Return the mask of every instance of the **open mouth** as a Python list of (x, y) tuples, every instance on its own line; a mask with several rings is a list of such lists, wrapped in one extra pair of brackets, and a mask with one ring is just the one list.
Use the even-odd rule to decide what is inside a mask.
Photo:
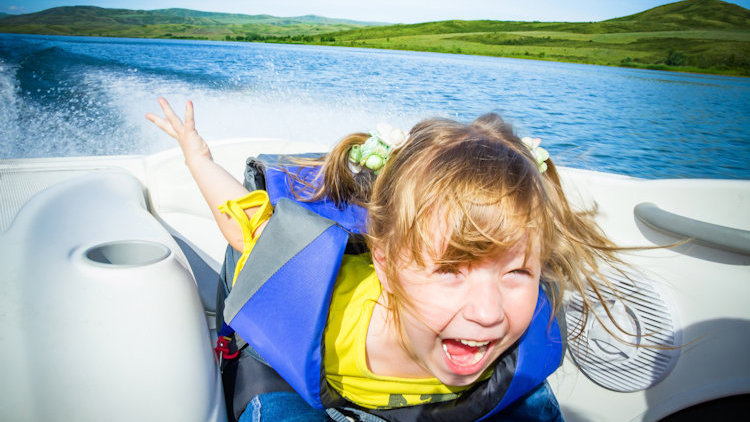
[(447, 366), (455, 373), (461, 375), (469, 375), (478, 372), (481, 368), (488, 355), (488, 351), (493, 343), (492, 341), (477, 341), (462, 339), (447, 339), (442, 341), (442, 346)]

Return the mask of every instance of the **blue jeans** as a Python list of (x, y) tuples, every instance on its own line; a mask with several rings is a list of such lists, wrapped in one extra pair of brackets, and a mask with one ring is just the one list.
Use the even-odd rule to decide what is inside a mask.
[(551, 389), (546, 381), (526, 395), (520, 398), (506, 408), (498, 414), (486, 419), (486, 421), (496, 422), (503, 421), (511, 421), (515, 422), (528, 421), (563, 422), (563, 418), (557, 401)]
[[(240, 417), (239, 422), (269, 422), (273, 421), (302, 422), (331, 421), (326, 412), (312, 407), (303, 400), (298, 394), (290, 392), (274, 392), (259, 395), (252, 399)], [(526, 421), (564, 422), (558, 403), (546, 381), (538, 387), (509, 406), (498, 414), (485, 420), (490, 422), (509, 421), (519, 422)]]
[(315, 409), (303, 400), (298, 394), (291, 392), (273, 392), (259, 395), (254, 397), (250, 402), (240, 417), (238, 422), (268, 422), (281, 421), (296, 422), (317, 421), (326, 422), (330, 421), (326, 412), (322, 410)]

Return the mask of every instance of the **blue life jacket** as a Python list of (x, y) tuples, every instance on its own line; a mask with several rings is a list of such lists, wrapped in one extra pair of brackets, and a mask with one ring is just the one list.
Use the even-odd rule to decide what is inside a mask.
[[(236, 376), (224, 390), (236, 401), (229, 411), (238, 417), (253, 395), (292, 388), (309, 404), (317, 409), (338, 408), (348, 415), (365, 412), (386, 420), (480, 420), (500, 412), (510, 404), (542, 383), (561, 363), (564, 352), (563, 330), (558, 324), (545, 288), (541, 287), (532, 322), (517, 343), (498, 358), (492, 376), (451, 401), (382, 410), (365, 409), (345, 400), (326, 383), (323, 365), (323, 335), (333, 288), (341, 261), (351, 237), (364, 232), (366, 211), (355, 205), (336, 206), (331, 200), (301, 202), (294, 194), (301, 185), (290, 173), (307, 181), (315, 177), (314, 169), (287, 166), (283, 169), (272, 166), (279, 161), (279, 156), (261, 156), (248, 161), (245, 182), (247, 189), (264, 188), (269, 194), (274, 212), (237, 279), (235, 286), (229, 289), (239, 252), (228, 247), (223, 277), (225, 283), (220, 283), (220, 303), (223, 295), (223, 320), (249, 345), (241, 358)], [(284, 380), (274, 379), (274, 371)], [(247, 370), (248, 365), (261, 366)]]

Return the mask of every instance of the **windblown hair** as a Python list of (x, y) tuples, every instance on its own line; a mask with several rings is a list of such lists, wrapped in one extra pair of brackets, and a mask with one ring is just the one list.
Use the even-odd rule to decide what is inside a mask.
[[(507, 250), (525, 238), (538, 241), (541, 251), (542, 279), (556, 285), (553, 306), (558, 310), (564, 290), (577, 290), (586, 301), (584, 313), (588, 315), (591, 308), (586, 290), (592, 291), (602, 300), (599, 285), (604, 279), (599, 268), (605, 265), (617, 266), (621, 263), (615, 254), (618, 249), (603, 233), (594, 221), (592, 211), (576, 211), (569, 204), (562, 189), (557, 171), (551, 159), (547, 160), (548, 170), (541, 174), (530, 150), (497, 114), (485, 114), (468, 125), (445, 119), (428, 119), (413, 127), (405, 144), (394, 151), (377, 178), (368, 168), (354, 175), (348, 166), (348, 152), (352, 145), (364, 143), (369, 135), (357, 134), (345, 138), (322, 163), (321, 173), (324, 183), (318, 186), (312, 199), (327, 197), (339, 204), (349, 202), (365, 206), (368, 211), (367, 246), (383, 253), (391, 292), (388, 298), (391, 313), (399, 328), (399, 313), (412, 307), (397, 278), (398, 266), (411, 259), (423, 266), (423, 256), (430, 256), (441, 266), (447, 269), (474, 262)], [(436, 245), (435, 221), (445, 225), (440, 228), (448, 237)]]

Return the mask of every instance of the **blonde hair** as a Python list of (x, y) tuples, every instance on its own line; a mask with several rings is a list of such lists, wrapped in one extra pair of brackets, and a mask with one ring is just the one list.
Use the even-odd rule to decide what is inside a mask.
[[(327, 196), (339, 204), (350, 202), (365, 206), (368, 211), (366, 240), (370, 249), (382, 252), (390, 288), (387, 298), (391, 314), (400, 332), (399, 314), (411, 306), (398, 280), (398, 265), (411, 259), (423, 266), (423, 255), (431, 256), (441, 267), (454, 268), (507, 250), (525, 238), (538, 241), (541, 251), (542, 279), (558, 287), (554, 288), (553, 307), (558, 310), (564, 290), (572, 289), (579, 292), (584, 299), (584, 319), (592, 307), (585, 290), (593, 291), (600, 300), (601, 266), (622, 264), (615, 254), (618, 249), (603, 233), (593, 219), (594, 211), (575, 211), (566, 199), (554, 163), (549, 158), (547, 172), (541, 173), (530, 150), (497, 114), (485, 114), (468, 125), (445, 119), (431, 119), (418, 123), (410, 132), (404, 145), (395, 150), (376, 178), (368, 168), (354, 175), (348, 165), (348, 152), (352, 145), (364, 143), (369, 135), (357, 134), (347, 137), (325, 158), (320, 173), (324, 181), (314, 189), (312, 200)], [(435, 221), (442, 222), (449, 237), (435, 245)]]

